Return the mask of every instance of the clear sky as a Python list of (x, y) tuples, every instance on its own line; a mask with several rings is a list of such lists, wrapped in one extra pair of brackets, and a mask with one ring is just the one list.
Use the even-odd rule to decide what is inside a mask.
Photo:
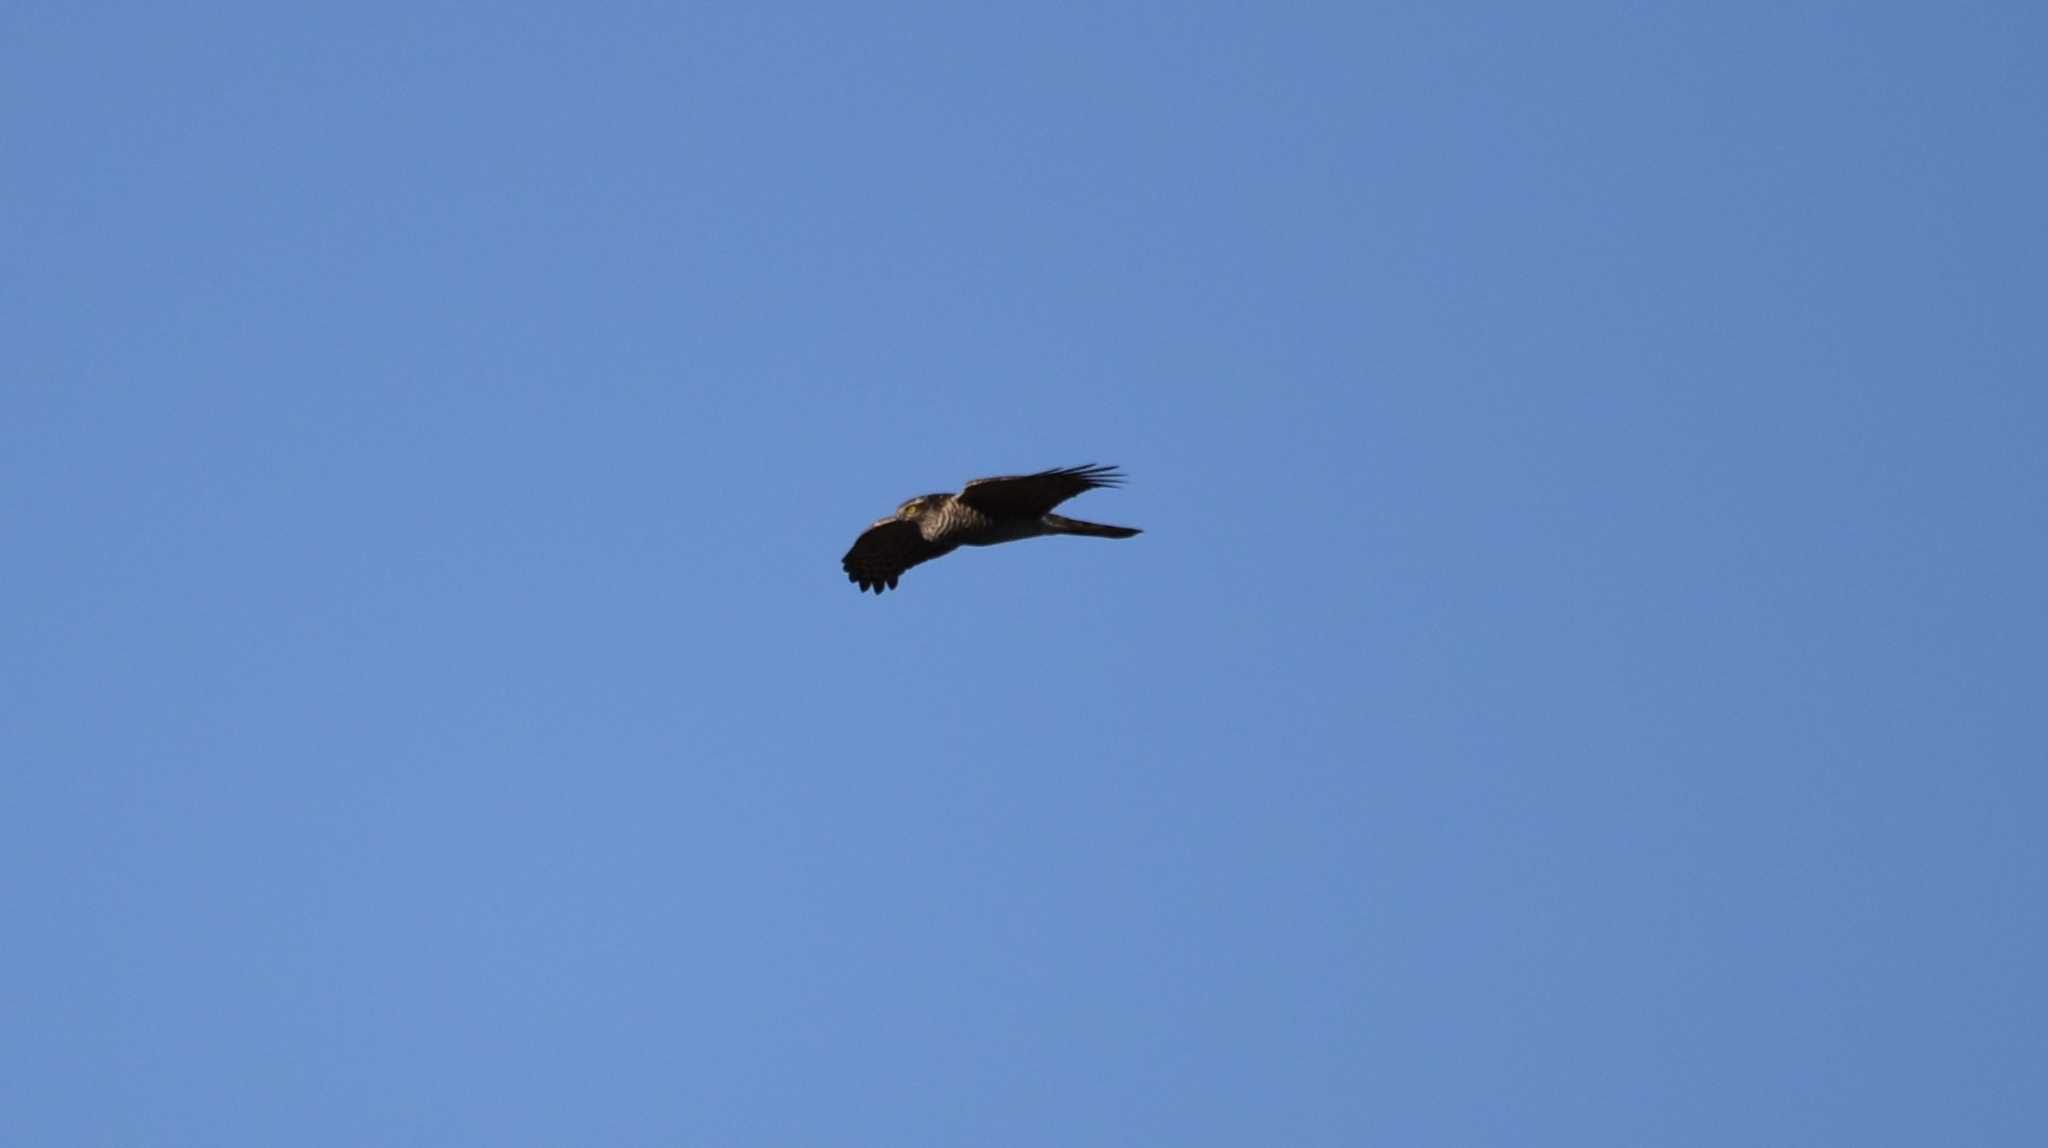
[[(830, 5), (52, 4), (0, 8), (0, 1141), (12, 1145), (2036, 1145), (2048, 1142), (2048, 668), (2048, 11), (2033, 3)], [(1145, 528), (1136, 540), (1054, 539), (955, 554), (862, 597), (836, 565), (857, 532), (905, 498), (977, 477), (1093, 461), (1123, 465), (1130, 484), (1070, 503), (1075, 516)]]

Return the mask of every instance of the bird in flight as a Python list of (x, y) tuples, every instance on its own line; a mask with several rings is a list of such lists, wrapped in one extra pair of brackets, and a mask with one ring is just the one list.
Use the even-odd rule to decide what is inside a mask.
[(1139, 529), (1084, 522), (1049, 513), (1055, 506), (1085, 491), (1120, 486), (1123, 476), (1114, 466), (1089, 465), (1051, 469), (1028, 475), (975, 479), (960, 492), (922, 495), (902, 503), (892, 516), (878, 520), (862, 533), (841, 561), (844, 570), (861, 591), (895, 588), (900, 576), (912, 566), (943, 556), (962, 545), (982, 546), (1048, 535), (1068, 534), (1108, 538), (1128, 538), (1140, 533)]

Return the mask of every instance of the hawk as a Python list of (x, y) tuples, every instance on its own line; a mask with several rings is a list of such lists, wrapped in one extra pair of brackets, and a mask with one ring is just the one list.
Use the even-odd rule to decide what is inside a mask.
[(1067, 534), (1109, 538), (1128, 538), (1140, 533), (1139, 529), (1079, 521), (1049, 513), (1055, 506), (1090, 489), (1118, 487), (1123, 477), (1114, 466), (1087, 465), (1041, 471), (1035, 474), (975, 479), (956, 494), (942, 493), (919, 496), (902, 503), (892, 516), (878, 520), (862, 533), (841, 561), (844, 570), (861, 591), (895, 588), (900, 576), (912, 566), (943, 556), (961, 545), (982, 546), (1048, 535)]

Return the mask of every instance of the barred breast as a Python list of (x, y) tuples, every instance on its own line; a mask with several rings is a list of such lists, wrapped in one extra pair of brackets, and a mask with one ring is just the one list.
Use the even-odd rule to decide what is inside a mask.
[(927, 515), (924, 520), (924, 537), (931, 541), (940, 541), (961, 545), (983, 546), (1037, 536), (1047, 531), (1039, 518), (996, 518), (983, 513), (955, 499), (949, 499), (936, 514)]

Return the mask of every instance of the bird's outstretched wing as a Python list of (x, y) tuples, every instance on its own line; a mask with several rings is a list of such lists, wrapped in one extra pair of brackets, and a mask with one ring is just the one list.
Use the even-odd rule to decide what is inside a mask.
[(924, 538), (917, 523), (892, 517), (879, 520), (862, 533), (841, 561), (849, 580), (856, 583), (863, 592), (872, 589), (878, 596), (886, 588), (894, 588), (901, 574), (910, 567), (948, 553), (953, 547), (931, 543)]
[(991, 516), (1037, 516), (1047, 513), (1062, 502), (1088, 490), (1120, 485), (1123, 476), (1115, 467), (1088, 464), (1083, 466), (1052, 469), (1029, 475), (983, 478), (969, 482), (957, 497), (973, 508)]

